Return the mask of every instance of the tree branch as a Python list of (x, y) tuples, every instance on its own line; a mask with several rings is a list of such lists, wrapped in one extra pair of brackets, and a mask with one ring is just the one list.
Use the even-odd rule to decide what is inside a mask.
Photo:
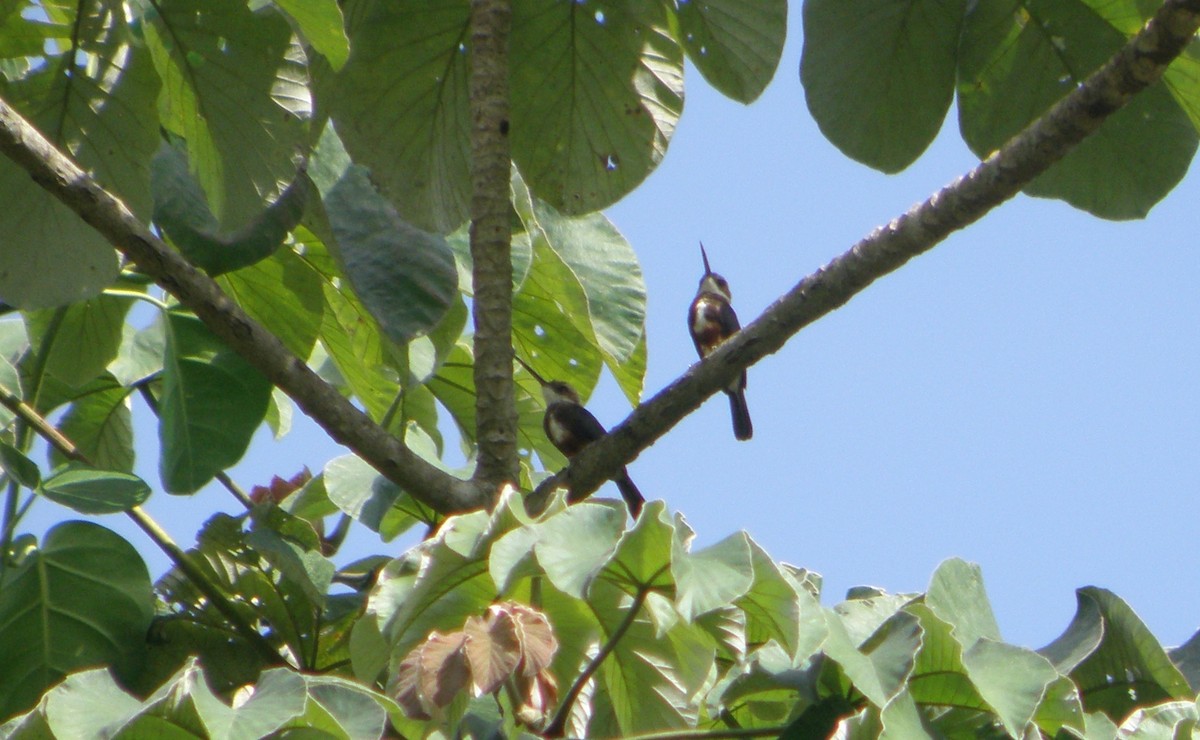
[(418, 499), (443, 514), (486, 506), (491, 497), (480, 486), (454, 478), (426, 462), (373, 422), (283, 346), (280, 340), (252, 319), (210, 279), (156, 237), (114, 197), (53, 146), (5, 101), (0, 99), (0, 152), (29, 173), (33, 180), (91, 225), (141, 270), (193, 311), (217, 336), (287, 394), (335, 440), (351, 448), (378, 471)]
[(509, 124), (508, 38), (512, 12), (510, 0), (472, 0), (469, 94), (471, 115), (472, 187), (470, 245), (473, 267), (474, 380), (476, 389), (476, 416), (477, 464), (474, 479), (498, 493), (502, 484), (518, 479), (517, 420), (513, 391), (511, 223)]
[(709, 397), (727, 386), (741, 371), (779, 349), (801, 329), (843, 305), (878, 278), (888, 274), (1003, 203), (1065, 155), (1137, 94), (1157, 81), (1168, 66), (1185, 48), (1200, 26), (1200, 0), (1167, 0), (1145, 27), (1109, 61), (1043, 115), (970, 172), (855, 244), (851, 249), (801, 281), (738, 334), (638, 408), (606, 436), (581, 452), (562, 473), (541, 483), (526, 505), (539, 512), (554, 489), (566, 484), (577, 498), (591, 493)]

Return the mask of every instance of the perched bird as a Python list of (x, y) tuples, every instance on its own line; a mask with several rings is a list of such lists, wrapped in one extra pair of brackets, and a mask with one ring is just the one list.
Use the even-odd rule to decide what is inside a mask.
[[(705, 271), (688, 313), (688, 327), (699, 356), (704, 359), (721, 344), (740, 330), (740, 325), (736, 314), (731, 305), (731, 292), (726, 279), (711, 270), (702, 242), (701, 250)], [(754, 433), (745, 397), (747, 375), (744, 370), (731, 385), (723, 390), (729, 397), (734, 434), (737, 440), (749, 440)]]
[[(604, 436), (607, 432), (598, 420), (582, 405), (578, 394), (570, 384), (560, 380), (547, 381), (518, 357), (517, 361), (540, 383), (546, 404), (543, 425), (546, 436), (555, 447), (570, 460), (590, 443)], [(627, 470), (623, 467), (614, 480), (634, 520), (638, 517), (645, 500), (638, 488), (629, 477)]]

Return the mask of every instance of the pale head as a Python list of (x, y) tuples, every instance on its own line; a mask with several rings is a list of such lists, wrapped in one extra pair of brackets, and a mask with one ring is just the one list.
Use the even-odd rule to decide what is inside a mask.
[(705, 269), (705, 272), (700, 282), (697, 294), (711, 293), (723, 295), (728, 301), (732, 299), (730, 288), (726, 280), (721, 276), (712, 271), (702, 241), (700, 246)]
[(580, 397), (573, 387), (564, 381), (558, 380), (553, 380), (545, 383), (542, 387), (543, 396), (547, 406), (557, 403), (569, 403), (577, 405), (581, 405)]

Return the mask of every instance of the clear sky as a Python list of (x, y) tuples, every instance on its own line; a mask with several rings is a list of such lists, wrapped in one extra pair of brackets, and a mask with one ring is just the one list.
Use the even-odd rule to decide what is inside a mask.
[[(863, 292), (847, 306), (812, 325), (750, 371), (748, 399), (756, 430), (752, 442), (734, 441), (724, 396), (713, 398), (630, 466), (631, 475), (649, 499), (662, 498), (686, 516), (703, 547), (743, 528), (775, 557), (823, 574), (827, 606), (839, 601), (851, 585), (875, 585), (894, 592), (924, 590), (937, 563), (956, 555), (979, 564), (1005, 640), (1038, 648), (1060, 635), (1074, 614), (1076, 586), (1108, 587), (1131, 604), (1165, 645), (1181, 644), (1200, 626), (1195, 504), (1200, 478), (1200, 293), (1195, 288), (1200, 269), (1194, 227), (1198, 188), (1194, 177), (1185, 182), (1142, 222), (1104, 222), (1057, 202), (1020, 197)], [(806, 108), (799, 80), (800, 4), (795, 2), (783, 62), (763, 97), (748, 107), (723, 98), (689, 67), (685, 111), (665, 160), (640, 188), (607, 212), (641, 257), (649, 295), (647, 397), (696, 361), (684, 318), (702, 270), (696, 242), (703, 239), (715, 270), (728, 277), (743, 325), (803, 277), (976, 164), (959, 137), (953, 110), (940, 137), (916, 165), (898, 176), (885, 176), (845, 158), (822, 137)], [(232, 476), (245, 487), (308, 465), (316, 470), (339, 450), (299, 417), (294, 432), (280, 444), (262, 437)], [(189, 499), (156, 493), (147, 508), (185, 547), (210, 511), (238, 509), (231, 497), (211, 487)], [(588, 406), (610, 427), (630, 411), (609, 377)], [(124, 532), (146, 555), (156, 578), (166, 561), (121, 517), (104, 517), (100, 522)], [(346, 554), (399, 553), (402, 543), (381, 544), (371, 532), (356, 528)], [(138, 470), (157, 486), (153, 427), (141, 423)], [(66, 511), (42, 502), (24, 528), (39, 536)]]

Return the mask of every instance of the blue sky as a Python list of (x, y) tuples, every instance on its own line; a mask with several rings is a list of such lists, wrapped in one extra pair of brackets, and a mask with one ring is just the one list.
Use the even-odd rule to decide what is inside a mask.
[[(1186, 181), (1143, 222), (1103, 222), (1062, 204), (1021, 196), (876, 284), (750, 370), (748, 396), (756, 437), (745, 444), (733, 440), (725, 398), (714, 397), (629, 467), (642, 492), (684, 513), (703, 547), (743, 528), (775, 557), (823, 574), (826, 605), (837, 603), (851, 585), (875, 585), (894, 592), (923, 590), (938, 562), (956, 555), (979, 564), (1005, 640), (1038, 648), (1064, 631), (1075, 610), (1074, 588), (1093, 584), (1111, 589), (1131, 604), (1165, 645), (1181, 644), (1200, 626), (1194, 505), (1200, 481), (1200, 356), (1196, 342), (1200, 302), (1194, 279), (1200, 272), (1193, 231), (1197, 184)], [(898, 176), (885, 176), (845, 158), (820, 135), (805, 106), (799, 79), (800, 17), (795, 3), (783, 62), (763, 98), (746, 107), (719, 96), (689, 67), (685, 111), (665, 160), (640, 188), (607, 212), (641, 257), (649, 294), (647, 396), (656, 392), (696, 360), (684, 319), (702, 269), (696, 243), (703, 239), (714, 268), (730, 280), (738, 313), (746, 324), (797, 281), (976, 164), (959, 137), (953, 110), (940, 137), (916, 165)], [(280, 444), (260, 438), (232, 476), (246, 487), (307, 464), (316, 470), (340, 450), (298, 417), (295, 431)], [(147, 508), (185, 547), (209, 512), (238, 510), (230, 496), (212, 488), (188, 499), (156, 494)], [(610, 427), (630, 410), (609, 378), (588, 405)], [(106, 516), (101, 522), (123, 532), (146, 554), (154, 577), (167, 565), (123, 518)], [(398, 553), (402, 543), (380, 544), (372, 533), (354, 529), (347, 554)], [(156, 483), (154, 427), (142, 424), (139, 470)], [(24, 528), (39, 535), (66, 512), (41, 502)]]

